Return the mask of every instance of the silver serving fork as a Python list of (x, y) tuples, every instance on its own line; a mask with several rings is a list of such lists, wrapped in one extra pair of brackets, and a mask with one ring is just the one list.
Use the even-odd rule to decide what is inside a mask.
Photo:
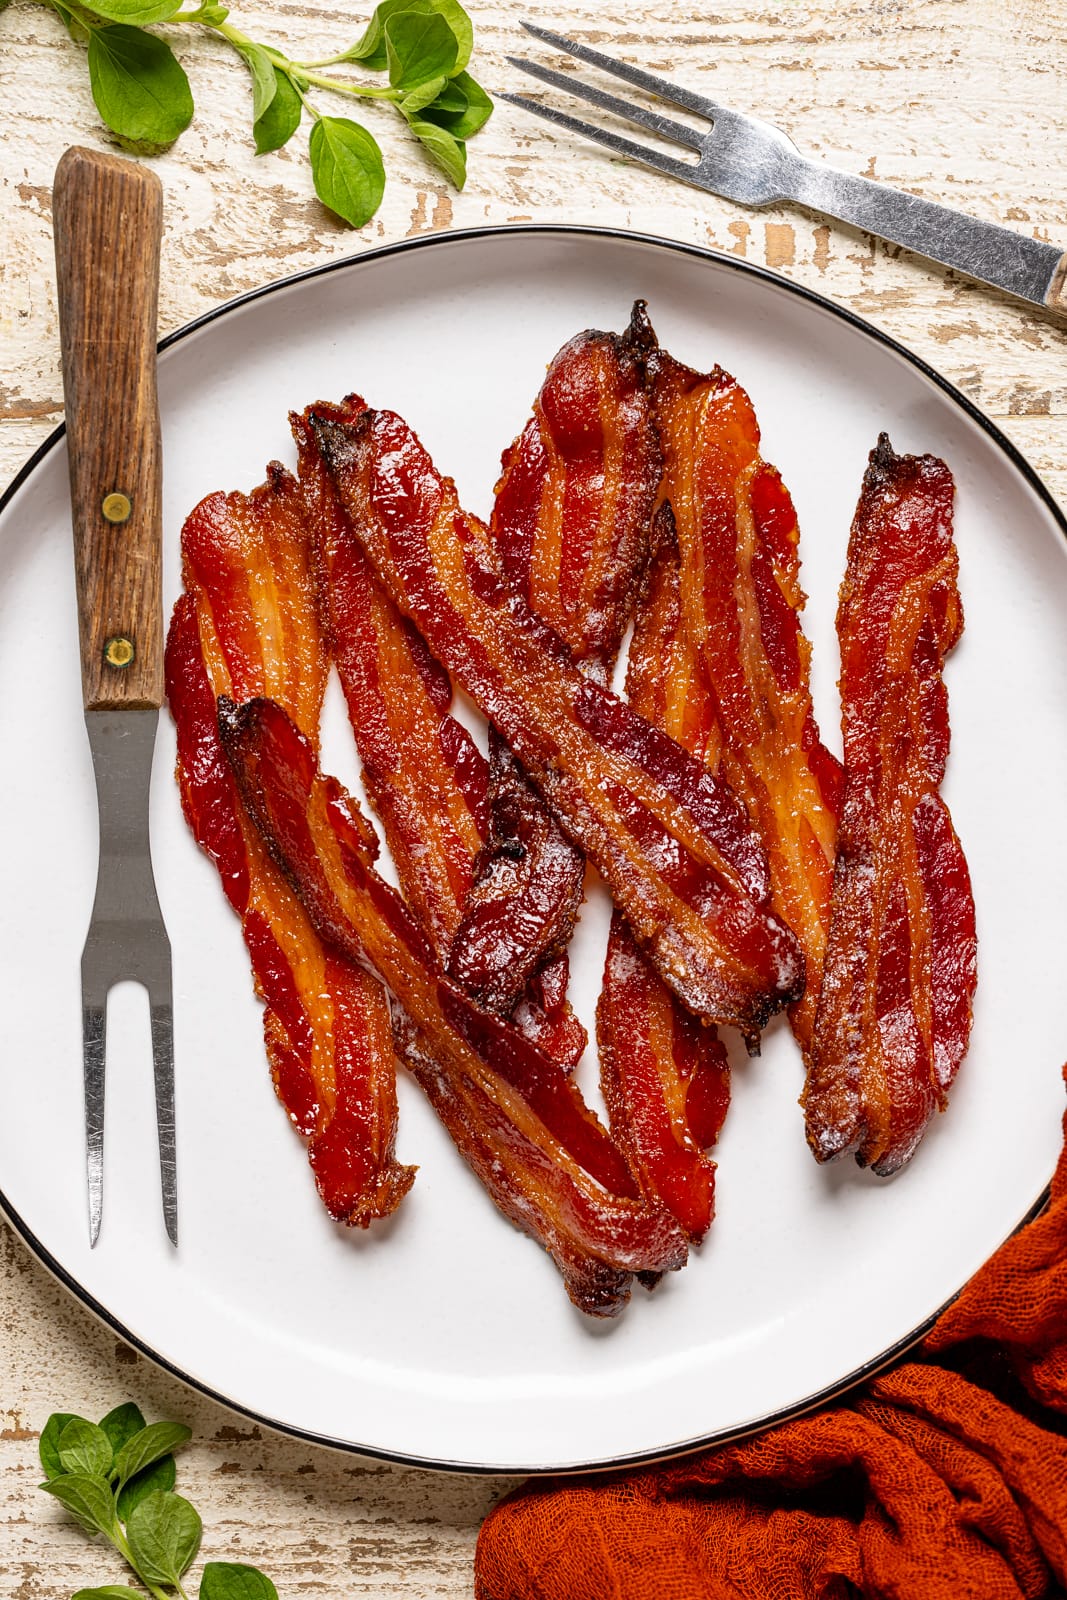
[(155, 888), (149, 845), (148, 805), (154, 741), (163, 691), (161, 444), (156, 387), (156, 330), (162, 195), (159, 179), (144, 166), (97, 152), (71, 148), (61, 159), (55, 177), (53, 206), (84, 708), (98, 795), (100, 846), (96, 897), (82, 959), (83, 1052), (90, 1243), (98, 1239), (102, 1210), (107, 996), (117, 981), (134, 980), (148, 991), (164, 1220), (169, 1238), (177, 1243), (171, 954)]
[(522, 26), (536, 39), (703, 119), (711, 126), (700, 131), (536, 63), (509, 56), (511, 64), (532, 77), (697, 153), (696, 163), (683, 161), (521, 95), (499, 96), (547, 120), (661, 172), (741, 204), (755, 207), (786, 200), (859, 228), (1052, 311), (1067, 313), (1067, 253), (1058, 247), (804, 157), (780, 129), (526, 21)]

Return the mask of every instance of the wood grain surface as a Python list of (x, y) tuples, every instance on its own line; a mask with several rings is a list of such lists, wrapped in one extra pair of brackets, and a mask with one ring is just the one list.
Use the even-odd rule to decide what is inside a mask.
[[(532, 220), (606, 223), (708, 245), (767, 266), (848, 306), (931, 362), (1001, 425), (1062, 501), (1067, 501), (1067, 331), (1051, 317), (853, 232), (785, 207), (749, 213), (555, 134), (505, 104), (470, 147), (468, 188), (457, 196), (413, 148), (386, 106), (365, 114), (384, 149), (389, 184), (379, 217), (353, 235), (318, 206), (301, 140), (274, 156), (252, 155), (247, 74), (228, 48), (187, 28), (177, 39), (197, 100), (197, 118), (170, 153), (152, 163), (167, 191), (160, 312), (164, 332), (232, 296), (289, 272), (376, 244), (444, 227)], [(520, 14), (503, 0), (474, 0), (475, 74), (493, 90), (525, 87), (504, 56), (533, 51), (517, 30), (522, 13), (782, 126), (807, 153), (1067, 247), (1067, 100), (1067, 10), (1034, 0), (880, 0), (697, 7), (678, 0), (637, 0), (614, 25), (591, 0), (531, 0)], [(468, 1596), (477, 1526), (506, 1481), (436, 1476), (331, 1453), (263, 1433), (154, 1369), (83, 1312), (5, 1229), (0, 1235), (1, 1467), (0, 1592), (17, 1600), (60, 1600), (81, 1584), (125, 1581), (118, 1562), (92, 1547), (37, 1490), (36, 1434), (50, 1410), (63, 1406), (94, 1416), (132, 1397), (148, 1415), (178, 1416), (195, 1429), (178, 1481), (205, 1514), (205, 1554), (260, 1562), (285, 1596)], [(72, 142), (108, 147), (89, 95), (82, 52), (50, 14), (23, 0), (0, 12), (0, 74), (6, 125), (0, 148), (0, 481), (9, 478), (61, 418), (61, 389), (51, 230), (51, 179), (61, 151)], [(347, 47), (357, 30), (351, 9), (329, 0), (248, 0), (233, 19), (259, 39), (297, 44), (307, 60)]]
[(69, 463), (84, 709), (157, 708), (163, 703), (162, 532), (162, 459), (156, 376), (158, 282), (163, 203), (161, 180), (144, 163), (73, 145), (57, 166), (53, 189), (53, 223)]

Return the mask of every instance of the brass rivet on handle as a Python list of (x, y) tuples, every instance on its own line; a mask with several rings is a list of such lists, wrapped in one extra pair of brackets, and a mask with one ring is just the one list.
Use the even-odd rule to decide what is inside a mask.
[(132, 510), (132, 502), (126, 494), (118, 491), (113, 491), (104, 496), (101, 506), (101, 511), (105, 519), (112, 524), (122, 524), (130, 517)]
[(113, 637), (106, 641), (104, 648), (104, 656), (107, 663), (114, 668), (123, 669), (131, 665), (135, 656), (135, 648), (133, 642), (128, 637), (120, 635)]

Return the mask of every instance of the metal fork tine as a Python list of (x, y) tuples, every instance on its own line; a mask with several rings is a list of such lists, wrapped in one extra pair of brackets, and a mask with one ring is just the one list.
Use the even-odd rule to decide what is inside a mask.
[(722, 108), (715, 102), (658, 77), (523, 19), (522, 25), (529, 34), (541, 41), (649, 93), (713, 121)]
[(655, 168), (683, 181), (696, 182), (697, 168), (689, 163), (678, 160), (638, 144), (631, 140), (586, 123), (574, 117), (521, 95), (500, 92), (496, 97), (519, 106), (552, 123), (597, 142), (619, 154)]
[(175, 1111), (173, 1045), (173, 1009), (168, 971), (166, 1000), (159, 998), (154, 991), (150, 996), (150, 1020), (154, 1075), (162, 1202), (166, 1230), (173, 1245), (178, 1245)]
[(661, 114), (637, 107), (628, 102), (585, 84), (578, 79), (520, 58), (508, 56), (509, 63), (530, 76), (636, 124), (695, 151), (701, 151), (706, 136)]
[(89, 998), (83, 988), (83, 1056), (90, 1247), (95, 1246), (99, 1235), (102, 1215), (106, 1042), (106, 996)]

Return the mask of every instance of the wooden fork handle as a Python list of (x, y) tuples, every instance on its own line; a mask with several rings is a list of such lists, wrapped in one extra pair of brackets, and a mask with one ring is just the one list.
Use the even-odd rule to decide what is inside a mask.
[(1057, 311), (1062, 315), (1067, 316), (1067, 252), (1064, 253), (1054, 274), (1052, 282), (1046, 297), (1046, 305), (1052, 310)]
[(84, 706), (88, 709), (158, 707), (163, 700), (163, 628), (161, 583), (162, 463), (156, 380), (157, 309), (163, 190), (157, 176), (136, 162), (81, 148), (71, 148), (61, 157), (54, 180), (53, 211)]

